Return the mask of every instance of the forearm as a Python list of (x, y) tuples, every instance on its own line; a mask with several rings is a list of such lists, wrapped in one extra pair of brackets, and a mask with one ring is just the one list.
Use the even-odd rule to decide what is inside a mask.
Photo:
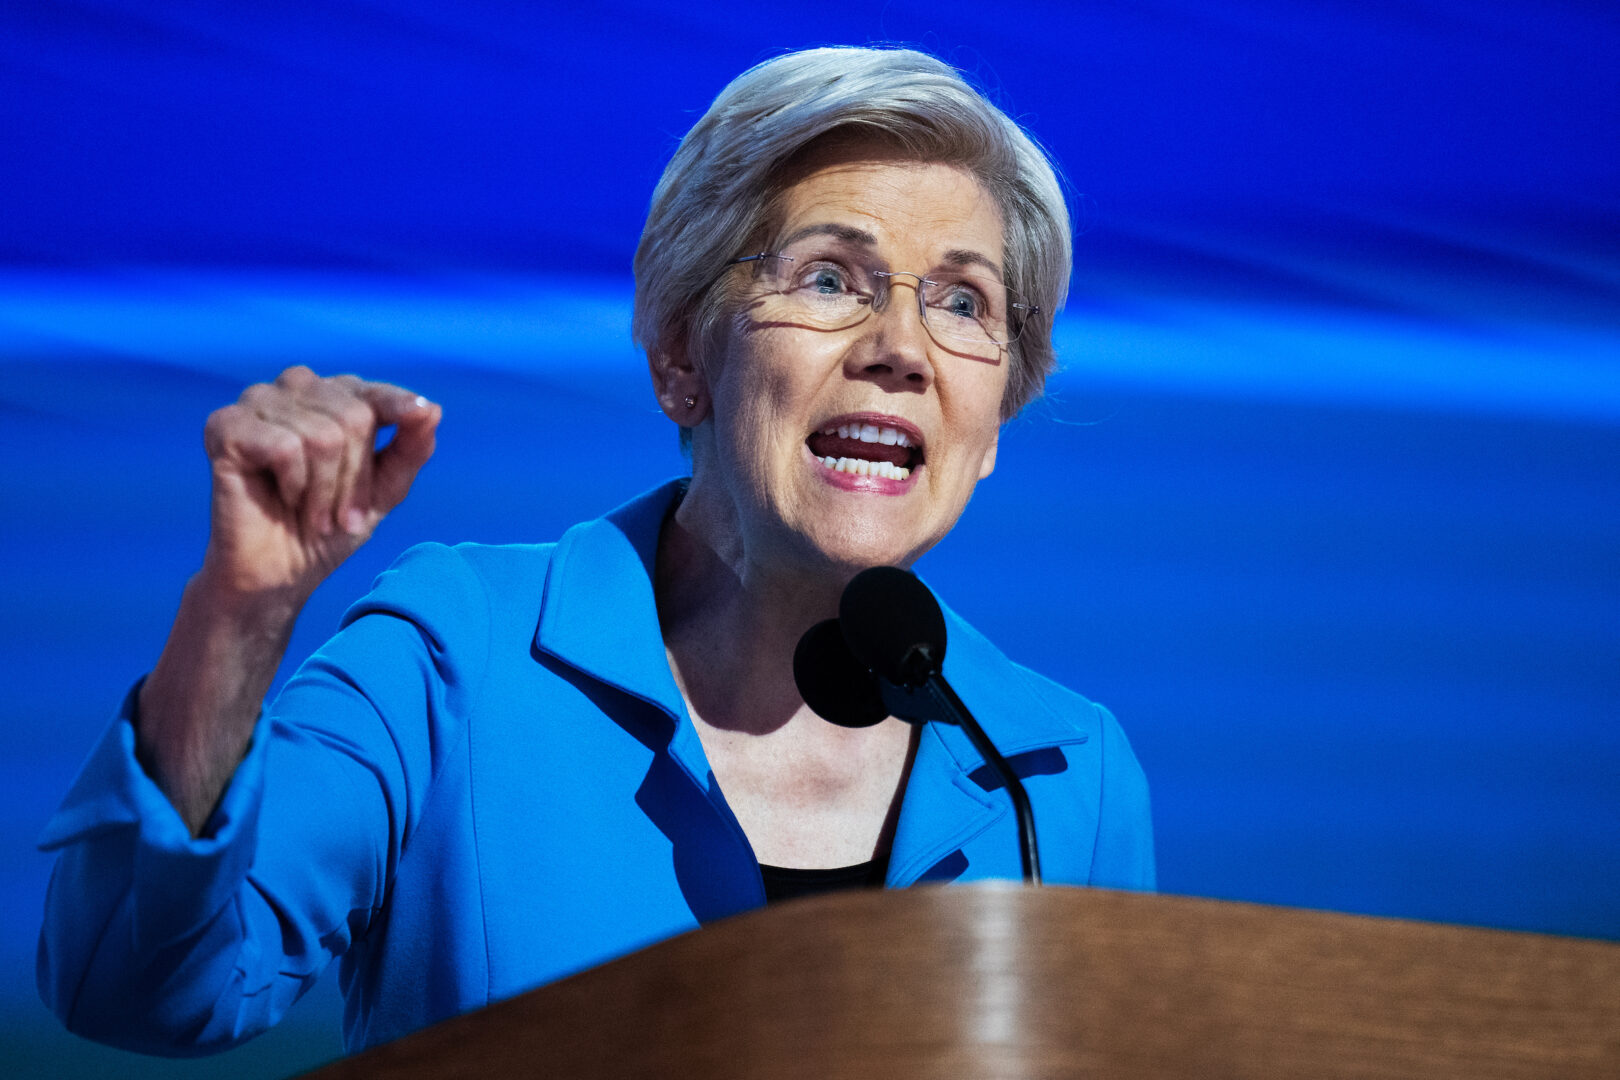
[[(423, 708), (439, 694), (402, 674), (409, 669), (435, 672), (421, 629), (383, 604), (381, 615), (351, 624), (307, 663), (271, 716), (256, 706), (269, 664), (249, 688), (251, 664), (205, 666), (216, 689), (229, 686), (221, 667), (234, 667), (236, 693), (218, 695), (257, 715), (251, 730), (215, 742), (216, 761), (224, 746), (221, 793), (200, 837), (137, 757), (138, 697), (130, 695), (41, 837), (42, 846), (60, 853), (47, 898), (38, 969), (42, 996), (72, 1030), (98, 1040), (150, 1053), (187, 1054), (231, 1045), (272, 1024), (382, 906), (410, 808), (423, 806), (434, 769), (430, 746), (457, 743), (454, 734), (433, 731)], [(198, 606), (202, 582), (189, 588), (164, 668), (195, 672), (195, 663), (168, 665), (221, 638), (196, 629), (216, 628), (217, 605)], [(179, 709), (160, 713), (164, 720), (192, 719), (197, 699), (181, 695)]]
[(167, 644), (140, 692), (136, 752), (141, 765), (174, 806), (194, 837), (199, 835), (247, 749), (261, 705), (278, 668), (305, 597), (292, 591), (254, 596), (235, 594), (206, 568), (188, 582)]

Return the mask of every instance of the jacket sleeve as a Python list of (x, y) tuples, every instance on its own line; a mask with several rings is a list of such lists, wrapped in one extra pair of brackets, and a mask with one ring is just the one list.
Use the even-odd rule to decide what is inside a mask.
[(1152, 892), (1157, 887), (1150, 799), (1145, 775), (1117, 721), (1107, 709), (1094, 704), (1098, 713), (1101, 738), (1101, 792), (1099, 801), (1098, 824), (1090, 883), (1094, 886)]
[(304, 664), (255, 727), (251, 744), (202, 834), (194, 839), (167, 799), (134, 758), (137, 687), (98, 744), (40, 839), (41, 848), (57, 851), (36, 964), (40, 994), (71, 1031), (124, 1048), (178, 1056), (211, 1052), (236, 1044), (273, 1025), (330, 962), (365, 934), (384, 903), (397, 861), (415, 825), (440, 759), (460, 744), (468, 700), (478, 689), (487, 652), (488, 599), (478, 575), (453, 550), (431, 544), (406, 553), (345, 616), (341, 631)]

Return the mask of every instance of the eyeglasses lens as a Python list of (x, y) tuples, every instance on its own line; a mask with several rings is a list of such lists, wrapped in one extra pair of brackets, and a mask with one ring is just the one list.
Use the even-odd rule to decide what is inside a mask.
[(765, 290), (759, 301), (772, 309), (774, 318), (801, 322), (819, 329), (838, 330), (859, 324), (892, 301), (908, 302), (908, 291), (919, 297), (922, 319), (932, 335), (976, 354), (993, 355), (1016, 338), (1018, 320), (1009, 318), (1009, 311), (1021, 311), (1015, 294), (990, 273), (973, 267), (934, 272), (925, 279), (908, 272), (879, 270), (832, 245), (801, 244), (753, 261), (756, 277)]

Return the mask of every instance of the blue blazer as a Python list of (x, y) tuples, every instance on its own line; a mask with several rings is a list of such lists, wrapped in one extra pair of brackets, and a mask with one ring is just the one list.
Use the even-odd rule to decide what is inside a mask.
[[(36, 969), (42, 995), (72, 1031), (147, 1053), (196, 1054), (233, 1045), (272, 1025), (334, 957), (340, 957), (346, 1046), (355, 1051), (765, 903), (756, 857), (715, 780), (667, 664), (654, 602), (653, 571), (659, 529), (679, 486), (672, 482), (543, 546), (424, 545), (407, 552), (346, 615), (340, 632), (302, 666), (264, 717), (215, 814), (197, 840), (134, 759), (134, 690), (41, 837), (57, 856)], [(1154, 877), (1147, 785), (1124, 737), (1108, 711), (1012, 663), (949, 611), (946, 675), (1026, 784), (1038, 825), (1047, 881), (1150, 890)], [(887, 886), (1020, 876), (1011, 803), (958, 729), (927, 726), (905, 789), (888, 871)]]

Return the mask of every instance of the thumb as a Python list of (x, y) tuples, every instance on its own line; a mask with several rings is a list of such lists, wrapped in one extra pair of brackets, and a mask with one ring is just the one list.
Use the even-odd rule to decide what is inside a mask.
[(385, 514), (392, 510), (406, 497), (420, 469), (433, 454), (436, 444), (436, 430), (443, 413), (440, 406), (422, 397), (395, 387), (373, 384), (362, 391), (374, 408), (380, 425), (394, 424), (397, 429), (389, 442), (374, 455), (372, 464), (371, 503), (375, 511)]

